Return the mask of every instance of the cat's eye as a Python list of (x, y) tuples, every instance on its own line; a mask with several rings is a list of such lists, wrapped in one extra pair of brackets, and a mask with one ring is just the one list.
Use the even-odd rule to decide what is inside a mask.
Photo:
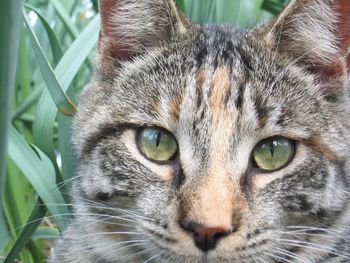
[(171, 133), (163, 129), (155, 127), (147, 127), (139, 130), (138, 135), (138, 144), (141, 152), (150, 160), (163, 162), (168, 161), (174, 157), (176, 153), (178, 148), (177, 143), (175, 139)]
[(295, 147), (294, 141), (286, 138), (280, 137), (273, 137), (264, 140), (257, 145), (253, 152), (253, 160), (256, 166), (261, 169), (267, 171), (274, 171), (279, 169), (287, 165), (292, 158), (294, 153)]

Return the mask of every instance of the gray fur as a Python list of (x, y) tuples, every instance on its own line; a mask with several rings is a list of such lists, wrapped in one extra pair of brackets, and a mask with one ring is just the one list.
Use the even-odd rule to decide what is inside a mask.
[[(144, 9), (143, 17), (148, 15), (147, 5), (152, 3), (151, 13), (155, 14), (156, 2), (162, 11), (166, 5), (168, 12), (159, 12), (160, 17), (146, 17), (164, 23), (166, 18), (172, 19), (173, 34), (164, 37), (164, 32), (152, 31), (145, 39), (128, 25), (129, 35), (135, 33), (140, 45), (148, 44), (146, 50), (135, 48), (136, 42), (132, 42), (133, 52), (127, 59), (118, 57), (118, 52), (106, 53), (107, 42), (122, 30), (101, 36), (96, 74), (83, 92), (74, 125), (74, 144), (79, 163), (72, 191), (75, 218), (56, 247), (52, 261), (56, 263), (177, 262), (299, 262), (350, 262), (350, 230), (349, 187), (350, 142), (348, 90), (348, 70), (344, 62), (348, 55), (334, 40), (331, 28), (337, 15), (332, 7), (336, 1), (302, 1), (305, 8), (293, 1), (277, 21), (258, 28), (242, 29), (226, 25), (191, 25), (163, 1), (144, 0), (141, 5)], [(179, 222), (195, 214), (204, 222), (212, 222), (206, 214), (226, 216), (226, 207), (230, 208), (232, 220), (237, 223), (238, 230), (219, 240), (216, 248), (205, 254), (195, 246), (192, 235), (183, 229)], [(266, 138), (278, 135), (296, 140), (296, 154), (288, 166), (269, 175), (251, 167), (251, 153), (257, 143)], [(162, 166), (145, 159), (136, 147), (137, 127), (156, 126), (165, 128), (176, 137), (179, 147), (179, 158)], [(337, 59), (343, 68), (341, 75), (323, 75), (312, 62), (327, 68)], [(139, 5), (138, 1), (120, 1), (120, 7), (131, 12), (120, 18), (132, 17), (133, 24), (138, 22), (130, 4)], [(322, 45), (315, 43), (313, 52), (301, 48), (321, 34)], [(296, 16), (296, 9), (300, 13), (316, 10), (311, 16), (301, 16), (295, 26), (290, 16)], [(118, 28), (127, 22), (116, 16), (111, 21), (118, 21)], [(203, 193), (214, 197), (206, 203), (202, 203)], [(327, 16), (320, 18), (321, 9), (327, 9)], [(316, 22), (326, 18), (321, 26)], [(287, 19), (290, 24), (279, 24)]]

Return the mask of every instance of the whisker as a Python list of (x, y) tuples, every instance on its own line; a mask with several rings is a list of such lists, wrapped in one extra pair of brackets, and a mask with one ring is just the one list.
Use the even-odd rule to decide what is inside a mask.
[(55, 191), (61, 190), (64, 186), (73, 181), (84, 176), (81, 175), (79, 176), (75, 176), (71, 178), (65, 180), (57, 184), (57, 190)]
[[(134, 255), (144, 254), (156, 249), (158, 247), (154, 246), (146, 249), (143, 249), (140, 251), (133, 254)], [(150, 240), (149, 243), (151, 243)]]
[(345, 253), (343, 253), (340, 251), (331, 247), (329, 247), (313, 243), (303, 241), (299, 241), (286, 239), (280, 239), (281, 242), (286, 245), (297, 247), (299, 247), (312, 250), (324, 252), (331, 253), (331, 254), (339, 256), (343, 258), (350, 259), (349, 254)]
[(162, 253), (157, 254), (151, 257), (142, 263), (147, 263), (151, 261), (151, 260), (156, 258), (162, 255), (161, 254)]
[(286, 256), (290, 257), (294, 259), (300, 260), (302, 262), (307, 263), (311, 263), (304, 258), (299, 256), (295, 253), (285, 250), (285, 249), (276, 248), (274, 249), (278, 251), (278, 253), (279, 253)]
[[(107, 215), (104, 214), (104, 215), (92, 213), (63, 213), (61, 214), (52, 215), (48, 216), (45, 216), (45, 218), (51, 218), (60, 217), (65, 218), (64, 216), (72, 216), (76, 215), (85, 216), (95, 216), (99, 217), (104, 216), (102, 217), (107, 217)], [(125, 221), (133, 223), (139, 223), (139, 221), (131, 220), (133, 219), (121, 217), (108, 215), (108, 217), (108, 218), (118, 220)], [(26, 224), (23, 225), (11, 230), (12, 231), (14, 231), (22, 228), (28, 225), (39, 221), (43, 219), (37, 219), (26, 223)], [(67, 220), (72, 218), (69, 218), (67, 217)], [(93, 218), (89, 218), (90, 221)]]
[[(142, 233), (136, 232), (117, 231), (113, 231), (109, 232), (101, 232), (90, 234), (82, 235), (76, 238), (78, 238), (79, 239), (89, 237), (100, 236), (117, 235), (143, 235)], [(74, 239), (73, 237), (72, 239)]]
[(256, 259), (260, 261), (258, 263), (260, 262), (265, 263), (269, 263), (269, 262), (262, 258), (258, 256), (255, 256), (255, 260)]
[[(285, 228), (290, 229), (295, 229), (294, 232), (298, 232), (298, 231), (302, 232), (309, 231), (321, 231), (323, 232), (335, 234), (336, 237), (339, 237), (348, 240), (350, 240), (350, 238), (348, 234), (347, 237), (343, 237), (345, 236), (339, 232), (341, 231), (337, 231), (333, 229), (327, 228), (307, 227), (309, 226), (288, 226)], [(292, 232), (291, 230), (290, 232)], [(314, 234), (313, 232), (312, 234)]]
[(279, 256), (271, 254), (267, 252), (263, 252), (263, 254), (267, 255), (275, 259), (281, 260), (288, 263), (293, 263), (293, 262)]
[(346, 240), (348, 240), (348, 239), (340, 235), (325, 234), (315, 233), (307, 233), (300, 231), (301, 232), (297, 231), (299, 232), (281, 232), (281, 233), (292, 236), (299, 237), (308, 236), (312, 237), (316, 237), (331, 238), (338, 238)]
[[(130, 213), (130, 211), (128, 211), (121, 209), (116, 210), (115, 208), (111, 207), (96, 206), (88, 205), (80, 205), (75, 207), (94, 208), (102, 208), (107, 209), (112, 211), (116, 211), (119, 213), (123, 214), (122, 216), (125, 218), (141, 219), (144, 219), (148, 221), (151, 221), (151, 219), (146, 217), (135, 214)], [(117, 217), (116, 215), (106, 214), (100, 214), (94, 213), (97, 215), (104, 216)], [(47, 204), (47, 206), (67, 206), (64, 204)], [(73, 212), (71, 213), (63, 214), (66, 215), (81, 215), (81, 213)], [(118, 218), (122, 218), (119, 214), (118, 217)], [(59, 214), (54, 215), (57, 216), (61, 214)], [(136, 222), (138, 221), (133, 221)], [(85, 215), (87, 215), (86, 213)], [(152, 221), (154, 221), (153, 219)]]
[[(127, 241), (116, 243), (109, 244), (106, 246), (104, 246), (104, 249), (108, 248), (110, 251), (104, 255), (107, 256), (112, 255), (119, 251), (123, 250), (127, 248), (140, 246), (141, 245), (150, 241), (146, 240), (143, 240), (142, 242), (138, 241)], [(120, 247), (118, 246), (121, 244), (127, 244), (127, 245)], [(118, 247), (115, 249), (111, 249), (109, 248), (113, 247), (116, 246)], [(94, 253), (91, 252), (86, 255), (89, 256)]]
[[(121, 249), (125, 247), (126, 246), (120, 247), (118, 246), (125, 244), (134, 244), (132, 245), (139, 244), (147, 243), (150, 241), (148, 240), (129, 240), (127, 241), (123, 241), (115, 243), (116, 242), (103, 242), (103, 244), (99, 243), (100, 244), (92, 244), (88, 246), (84, 246), (83, 250), (89, 250), (100, 247), (102, 247), (105, 249), (115, 246), (119, 247), (118, 248), (115, 250), (112, 251), (116, 251), (120, 248)], [(82, 250), (83, 249), (70, 248), (70, 251), (74, 251), (77, 252)], [(57, 254), (56, 252), (56, 255), (63, 255), (63, 253)], [(65, 252), (64, 253), (65, 255)]]
[(92, 203), (98, 205), (98, 207), (102, 207), (101, 206), (104, 208), (109, 209), (113, 211), (121, 212), (125, 214), (127, 214), (141, 218), (146, 220), (153, 221), (154, 221), (154, 219), (146, 217), (137, 213), (136, 212), (136, 211), (128, 209), (118, 207), (114, 207), (107, 204), (104, 204), (94, 201), (83, 198), (79, 198), (86, 201), (90, 203)]

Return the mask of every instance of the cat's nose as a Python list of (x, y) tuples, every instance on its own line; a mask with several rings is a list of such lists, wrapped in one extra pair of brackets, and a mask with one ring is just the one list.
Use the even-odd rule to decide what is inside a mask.
[(204, 252), (214, 249), (219, 239), (231, 233), (233, 229), (220, 226), (212, 227), (204, 227), (199, 225), (199, 224), (192, 222), (185, 222), (180, 225), (184, 228), (184, 229), (192, 233), (194, 240), (195, 244), (198, 248)]

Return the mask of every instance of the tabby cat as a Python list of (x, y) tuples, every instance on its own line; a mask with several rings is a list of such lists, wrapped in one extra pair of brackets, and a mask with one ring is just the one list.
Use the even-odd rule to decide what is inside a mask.
[(276, 20), (253, 28), (244, 29), (229, 25), (192, 25), (176, 8), (173, 0), (100, 0), (101, 28), (95, 74), (82, 95), (73, 130), (78, 166), (72, 193), (75, 219), (56, 246), (52, 261), (56, 263), (185, 262), (234, 262), (243, 263), (298, 262), (350, 262), (350, 118), (349, 100), (350, 40), (350, 0), (292, 0)]

